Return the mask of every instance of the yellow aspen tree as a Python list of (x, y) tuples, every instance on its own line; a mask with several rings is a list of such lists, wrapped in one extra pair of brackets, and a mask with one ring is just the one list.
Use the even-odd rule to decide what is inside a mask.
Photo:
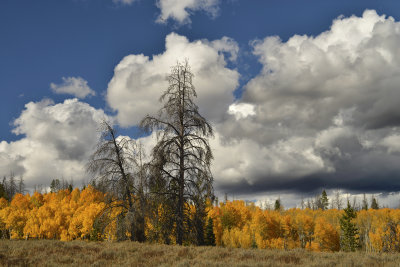
[(316, 221), (315, 227), (314, 240), (314, 241), (317, 245), (319, 251), (339, 251), (340, 249), (340, 243), (339, 234), (335, 228), (324, 218), (323, 217), (319, 217)]

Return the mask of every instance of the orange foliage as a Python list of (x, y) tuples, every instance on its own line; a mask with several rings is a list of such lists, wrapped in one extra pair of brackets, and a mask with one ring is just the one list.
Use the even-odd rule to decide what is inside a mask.
[[(304, 248), (316, 251), (340, 251), (340, 221), (343, 211), (332, 209), (328, 210), (294, 209), (279, 211), (263, 210), (253, 205), (246, 206), (245, 201), (228, 201), (210, 211), (209, 215), (213, 220), (217, 245), (231, 247), (250, 247), (282, 249)], [(400, 251), (400, 209), (388, 209), (372, 210), (365, 211), (359, 211), (355, 222), (358, 229), (362, 249), (369, 251)]]
[[(284, 249), (303, 248), (315, 251), (338, 251), (340, 247), (340, 230), (339, 219), (344, 212), (334, 209), (328, 210), (292, 209), (279, 211), (263, 210), (253, 204), (248, 205), (243, 201), (236, 200), (207, 208), (208, 216), (213, 219), (213, 228), (216, 244), (220, 246), (248, 248), (255, 247), (262, 249), (270, 248), (277, 249)], [(33, 238), (42, 239), (42, 238), (68, 240), (90, 238), (93, 233), (94, 221), (106, 207), (104, 195), (89, 186), (84, 190), (75, 189), (71, 192), (64, 190), (54, 193), (40, 194), (35, 192), (32, 196), (17, 194), (10, 203), (4, 199), (0, 199), (0, 231), (6, 230), (13, 239)], [(384, 209), (374, 210), (370, 209), (357, 212), (357, 217), (354, 221), (358, 229), (361, 248), (366, 251), (381, 252), (391, 252), (400, 251), (400, 209)], [(157, 232), (158, 225), (168, 221), (168, 211), (161, 205), (156, 212), (158, 220), (154, 226), (146, 217), (146, 235), (155, 242), (163, 242), (170, 234), (169, 239), (173, 240), (174, 231), (169, 231), (165, 236), (161, 235), (155, 239), (151, 237), (152, 233)], [(122, 211), (117, 208), (108, 213), (110, 223), (102, 234), (102, 239), (116, 239), (116, 225), (114, 218)], [(187, 206), (188, 217), (193, 217), (196, 209), (192, 206)]]
[(42, 194), (35, 192), (32, 197), (28, 194), (24, 196), (20, 194), (15, 195), (10, 205), (6, 205), (3, 200), (0, 200), (0, 219), (3, 223), (5, 228), (9, 230), (11, 238), (15, 239), (40, 238), (67, 240), (88, 238), (93, 226), (94, 221), (97, 216), (105, 207), (104, 198), (103, 194), (89, 186), (81, 192), (78, 188), (70, 192), (67, 190), (61, 190), (56, 193), (52, 193)]

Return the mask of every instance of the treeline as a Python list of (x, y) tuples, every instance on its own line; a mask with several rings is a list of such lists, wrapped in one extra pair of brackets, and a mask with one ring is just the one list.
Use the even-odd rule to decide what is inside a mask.
[[(344, 210), (330, 209), (302, 209), (296, 208), (285, 210), (267, 210), (240, 200), (223, 202), (213, 207), (209, 201), (206, 211), (207, 222), (204, 226), (203, 231), (204, 245), (215, 245), (227, 247), (288, 249), (299, 248), (315, 251), (353, 251), (360, 250), (370, 252), (400, 252), (400, 209), (371, 209), (356, 211), (351, 207), (350, 202)], [(0, 233), (2, 238), (21, 239), (98, 240), (118, 240), (122, 234), (129, 238), (130, 232), (126, 226), (127, 221), (120, 215), (124, 207), (113, 208), (111, 212), (105, 212), (108, 205), (108, 196), (89, 185), (81, 191), (77, 188), (71, 191), (67, 189), (41, 194), (36, 192), (32, 195), (16, 194), (10, 202), (1, 197), (0, 202)], [(151, 213), (147, 213), (144, 219), (144, 237), (148, 242), (176, 244), (176, 228), (173, 223), (169, 229), (162, 227), (169, 219), (164, 209), (169, 207), (161, 205)], [(186, 220), (184, 227), (187, 237), (184, 244), (197, 244), (198, 234), (194, 226), (189, 223), (196, 220)], [(186, 216), (193, 219), (196, 215), (195, 206), (189, 206), (186, 210)]]
[[(345, 203), (349, 202), (354, 210), (359, 211), (362, 209), (366, 210), (370, 208), (375, 209), (383, 208), (387, 208), (387, 206), (381, 206), (379, 203), (377, 198), (373, 195), (371, 197), (369, 202), (365, 193), (360, 203), (355, 195), (352, 199), (349, 195), (343, 198), (343, 197), (339, 190), (335, 191), (332, 199), (329, 201), (328, 196), (324, 189), (321, 194), (314, 197), (306, 200), (306, 202), (303, 198), (298, 206), (301, 210), (306, 208), (314, 210), (322, 209), (323, 210), (332, 209), (336, 209), (340, 210), (345, 208)], [(274, 202), (267, 201), (260, 202), (260, 206), (264, 209), (275, 210), (280, 210), (285, 208), (282, 204), (279, 196)], [(228, 198), (227, 194), (225, 194), (225, 203)]]
[(18, 193), (22, 194), (26, 193), (24, 180), (22, 175), (18, 178), (16, 178), (13, 172), (11, 172), (9, 177), (5, 176), (3, 178), (0, 184), (0, 198), (4, 198), (7, 200), (11, 200), (14, 196), (14, 195)]
[[(26, 188), (24, 179), (22, 175), (16, 178), (14, 173), (12, 171), (9, 176), (4, 176), (0, 184), (0, 198), (4, 198), (7, 200), (11, 200), (17, 194), (24, 194), (28, 192)], [(72, 192), (73, 186), (74, 188), (72, 178), (69, 182), (62, 178), (60, 179), (54, 179), (52, 180), (49, 188), (50, 192), (56, 192), (60, 190), (68, 189)], [(41, 184), (39, 185), (34, 185), (33, 190), (34, 192), (47, 193), (47, 188)]]
[(216, 245), (247, 248), (251, 247), (285, 249), (302, 248), (315, 251), (353, 251), (360, 250), (370, 252), (400, 252), (400, 209), (362, 209), (356, 212), (349, 202), (344, 210), (332, 209), (304, 209), (294, 208), (286, 210), (280, 209), (263, 209), (252, 204), (247, 204), (243, 201), (239, 200), (223, 203), (218, 207), (214, 207), (209, 214), (213, 220)]

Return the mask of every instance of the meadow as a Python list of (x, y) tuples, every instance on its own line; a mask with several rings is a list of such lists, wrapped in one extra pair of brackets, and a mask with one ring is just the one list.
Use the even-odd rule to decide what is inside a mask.
[(350, 253), (338, 252), (313, 252), (300, 249), (288, 250), (230, 248), (200, 246), (202, 247), (154, 244), (125, 241), (126, 242), (89, 242), (76, 240), (68, 242), (53, 240), (4, 240), (0, 241), (0, 266), (7, 266), (138, 266), (261, 266), (365, 266), (399, 266), (400, 260), (400, 253), (375, 253), (355, 252)]

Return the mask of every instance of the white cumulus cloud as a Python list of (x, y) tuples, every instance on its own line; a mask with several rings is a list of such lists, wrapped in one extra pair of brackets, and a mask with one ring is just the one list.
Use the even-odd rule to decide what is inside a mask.
[(256, 115), (255, 110), (253, 105), (245, 103), (241, 103), (237, 104), (238, 103), (234, 103), (230, 105), (228, 111), (229, 114), (234, 115), (237, 120), (243, 118), (245, 118), (249, 116)]
[(60, 84), (51, 83), (50, 86), (53, 92), (57, 94), (67, 94), (72, 95), (78, 98), (82, 99), (88, 96), (92, 96), (96, 95), (95, 91), (94, 91), (88, 86), (88, 82), (84, 79), (80, 77), (62, 77), (62, 83)]
[(96, 109), (85, 103), (81, 102), (76, 99), (67, 99), (63, 103), (55, 104), (50, 100), (45, 100), (38, 102), (30, 102), (26, 105), (20, 116), (14, 122), (14, 133), (23, 137), (15, 142), (2, 141), (0, 144), (0, 173), (7, 175), (12, 171), (18, 176), (22, 174), (27, 184), (31, 189), (34, 184), (41, 184), (46, 185), (50, 184), (51, 179), (59, 178), (72, 179), (76, 182), (81, 181), (87, 177), (84, 167), (98, 140), (99, 134), (97, 130), (100, 122), (104, 119), (109, 119), (101, 109)]
[(239, 73), (235, 70), (229, 69), (223, 53), (228, 52), (229, 56), (235, 58), (238, 50), (237, 45), (230, 38), (225, 38), (212, 42), (205, 40), (190, 41), (185, 37), (171, 32), (166, 38), (166, 49), (164, 53), (158, 55), (154, 55), (150, 58), (142, 54), (126, 56), (115, 68), (113, 77), (108, 86), (106, 99), (110, 107), (117, 111), (118, 122), (123, 126), (137, 125), (146, 114), (155, 114), (161, 106), (158, 99), (168, 86), (166, 78), (172, 65), (179, 61), (187, 59), (195, 76), (194, 81), (198, 97), (196, 101), (202, 114), (208, 119), (220, 122), (234, 99), (233, 93), (239, 83)]
[(157, 0), (157, 5), (161, 12), (156, 22), (165, 23), (168, 19), (172, 19), (181, 24), (186, 24), (191, 22), (190, 17), (191, 13), (198, 11), (204, 11), (210, 15), (210, 16), (214, 17), (218, 14), (218, 10), (219, 0)]

